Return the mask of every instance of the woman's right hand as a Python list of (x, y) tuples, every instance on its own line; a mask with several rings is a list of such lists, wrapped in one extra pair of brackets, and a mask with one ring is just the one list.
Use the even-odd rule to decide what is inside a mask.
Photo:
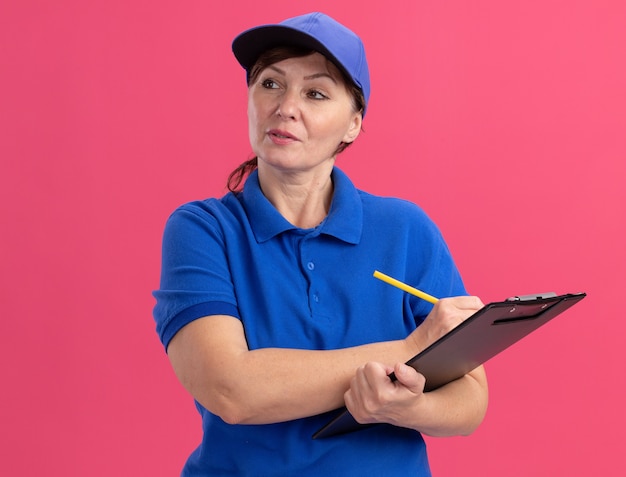
[(483, 302), (476, 296), (457, 296), (459, 297), (444, 298), (439, 300), (434, 306), (432, 310), (421, 325), (416, 328), (406, 339), (412, 347), (416, 348), (418, 353), (426, 348), (460, 324), (484, 306)]

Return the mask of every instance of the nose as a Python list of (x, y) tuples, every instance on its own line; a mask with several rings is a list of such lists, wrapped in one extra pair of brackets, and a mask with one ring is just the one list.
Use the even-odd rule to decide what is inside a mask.
[(276, 113), (278, 116), (284, 119), (295, 119), (298, 117), (300, 109), (298, 96), (296, 92), (291, 90), (286, 90), (280, 97), (279, 104), (278, 102)]

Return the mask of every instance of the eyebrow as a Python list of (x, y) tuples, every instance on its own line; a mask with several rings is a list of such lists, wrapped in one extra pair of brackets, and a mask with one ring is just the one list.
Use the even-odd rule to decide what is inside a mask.
[[(324, 77), (331, 79), (336, 85), (337, 83), (336, 79), (333, 76), (328, 73), (324, 72), (319, 72), (321, 73), (315, 73), (311, 75), (308, 75), (303, 78), (306, 80), (311, 80), (319, 78)], [(273, 65), (271, 65), (267, 67), (274, 70), (279, 73), (283, 75), (287, 75), (285, 71)]]

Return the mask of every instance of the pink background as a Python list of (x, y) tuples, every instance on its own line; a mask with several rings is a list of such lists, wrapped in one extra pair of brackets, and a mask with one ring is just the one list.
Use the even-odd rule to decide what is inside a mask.
[(378, 194), (399, 196), (420, 203), (442, 228), (471, 292), (490, 302), (510, 295), (545, 291), (589, 293), (582, 303), (487, 364), (491, 393), (490, 409), (482, 428), (468, 438), (428, 439), (433, 470), (438, 476), (561, 476), (622, 475), (625, 420), (623, 374), (626, 327), (622, 296), (626, 283), (626, 2), (619, 0), (436, 1), (410, 0), (377, 3), (356, 1), (235, 2), (183, 1), (60, 0), (55, 2), (24, 0), (0, 3), (0, 301), (3, 330), (0, 360), (0, 476), (173, 476), (200, 439), (200, 423), (191, 400), (175, 378), (153, 328), (151, 290), (158, 286), (161, 233), (166, 217), (179, 203), (223, 194), (226, 174), (248, 156), (245, 76), (230, 53), (231, 38), (247, 27), (314, 10), (325, 11), (359, 32), (367, 46), (373, 90), (363, 136), (338, 161), (359, 187)]

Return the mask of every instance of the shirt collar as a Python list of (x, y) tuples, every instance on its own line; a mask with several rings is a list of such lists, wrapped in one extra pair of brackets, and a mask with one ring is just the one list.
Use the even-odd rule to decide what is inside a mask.
[[(326, 219), (317, 229), (319, 233), (333, 236), (348, 243), (357, 244), (361, 236), (363, 220), (362, 202), (358, 191), (348, 177), (339, 169), (335, 167), (331, 175), (334, 185), (334, 194), (329, 213)], [(275, 208), (263, 194), (258, 179), (258, 171), (254, 170), (245, 182), (242, 198), (251, 226), (257, 242), (262, 243), (285, 231), (298, 229), (284, 218)]]

